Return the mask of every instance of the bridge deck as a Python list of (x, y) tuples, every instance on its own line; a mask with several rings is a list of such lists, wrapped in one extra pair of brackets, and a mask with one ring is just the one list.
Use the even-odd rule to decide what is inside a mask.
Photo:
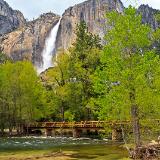
[(32, 129), (38, 128), (36, 129), (41, 128), (56, 128), (54, 129), (59, 128), (103, 128), (108, 125), (112, 126), (117, 125), (115, 126), (122, 125), (126, 125), (130, 123), (130, 121), (82, 121), (80, 122), (39, 122), (31, 124), (30, 124), (26, 127), (30, 128), (34, 128)]

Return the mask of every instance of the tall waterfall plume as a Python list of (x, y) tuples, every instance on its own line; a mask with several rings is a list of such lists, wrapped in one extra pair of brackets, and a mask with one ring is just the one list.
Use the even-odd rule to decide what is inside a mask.
[(58, 23), (53, 27), (48, 37), (45, 42), (45, 46), (43, 52), (42, 50), (42, 55), (43, 61), (42, 66), (37, 69), (37, 71), (39, 74), (43, 72), (47, 69), (51, 67), (53, 67), (53, 63), (52, 60), (53, 56), (53, 52), (55, 48), (56, 39), (60, 23), (61, 19), (60, 19)]

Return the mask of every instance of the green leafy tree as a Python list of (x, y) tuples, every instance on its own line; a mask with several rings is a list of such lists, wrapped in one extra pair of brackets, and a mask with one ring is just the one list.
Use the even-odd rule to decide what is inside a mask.
[(106, 119), (121, 120), (132, 120), (133, 130), (136, 148), (141, 145), (140, 121), (154, 118), (160, 116), (159, 105), (158, 106), (159, 100), (158, 99), (160, 89), (159, 80), (159, 56), (155, 54), (153, 50), (149, 50), (151, 43), (151, 39), (152, 31), (147, 25), (141, 24), (141, 16), (136, 14), (136, 10), (130, 6), (128, 9), (125, 9), (124, 14), (120, 14), (114, 11), (107, 14), (107, 21), (111, 28), (107, 32), (106, 36), (105, 36), (107, 43), (101, 56), (101, 61), (102, 65), (97, 69), (94, 80), (95, 82), (94, 88), (98, 95), (97, 102), (100, 106), (99, 114), (100, 118)]
[(1, 112), (0, 120), (0, 124), (2, 132), (5, 128), (9, 128), (11, 134), (13, 127), (16, 127), (18, 131), (21, 131), (21, 124), (32, 122), (38, 120), (44, 116), (45, 116), (45, 110), (44, 106), (45, 98), (45, 93), (44, 89), (39, 81), (39, 79), (35, 70), (32, 64), (28, 62), (20, 62), (14, 63), (6, 62), (6, 63), (0, 66), (0, 83), (1, 81), (0, 90), (0, 114)]
[(77, 27), (77, 32), (76, 30), (77, 37), (76, 41), (73, 46), (68, 52), (64, 53), (59, 53), (55, 61), (55, 66), (51, 69), (50, 69), (46, 75), (46, 86), (50, 86), (50, 90), (53, 94), (52, 93), (53, 99), (52, 105), (53, 111), (56, 118), (59, 113), (62, 120), (70, 120), (68, 121), (75, 120), (77, 121), (91, 119), (91, 99), (93, 96), (93, 91), (92, 87), (91, 76), (100, 62), (99, 53), (102, 47), (100, 43), (99, 37), (88, 32), (88, 30), (85, 22), (81, 22)]
[[(75, 96), (78, 95), (80, 96), (72, 99), (76, 100), (75, 102), (72, 101), (75, 106), (83, 111), (83, 115), (80, 119), (88, 120), (93, 119), (95, 115), (91, 114), (92, 110), (92, 104), (91, 106), (92, 98), (93, 96), (94, 98), (94, 92), (92, 86), (92, 79), (91, 77), (96, 69), (96, 68), (100, 63), (99, 59), (100, 61), (99, 55), (100, 57), (100, 51), (102, 48), (102, 46), (100, 42), (100, 38), (96, 35), (91, 34), (88, 30), (86, 23), (83, 20), (77, 27), (76, 33), (77, 37), (76, 41), (74, 44), (74, 46), (70, 52), (70, 61), (69, 70), (70, 78), (76, 81), (75, 82), (71, 84), (71, 91), (73, 97), (73, 95), (77, 86), (79, 89), (79, 91), (77, 91)], [(78, 105), (80, 106), (77, 106), (77, 98), (79, 101)]]
[(54, 63), (55, 63), (54, 67), (48, 70), (48, 71), (46, 74), (46, 85), (49, 86), (48, 92), (50, 92), (51, 96), (54, 97), (50, 107), (52, 115), (53, 113), (58, 114), (54, 117), (57, 118), (58, 118), (58, 120), (64, 121), (65, 119), (65, 111), (67, 111), (68, 107), (68, 99), (69, 85), (68, 87), (69, 80), (68, 69), (69, 61), (68, 63), (69, 57), (67, 54), (63, 54), (59, 53)]
[(1, 52), (0, 53), (0, 64), (2, 64), (6, 62), (7, 61), (11, 60), (8, 56)]

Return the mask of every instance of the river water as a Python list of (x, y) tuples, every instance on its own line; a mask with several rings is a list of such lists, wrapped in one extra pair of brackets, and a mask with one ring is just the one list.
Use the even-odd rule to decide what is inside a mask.
[(108, 141), (93, 139), (84, 139), (64, 138), (7, 138), (0, 139), (0, 160), (6, 158), (1, 158), (1, 156), (5, 155), (5, 157), (12, 155), (19, 156), (17, 155), (27, 151), (31, 156), (31, 153), (29, 152), (36, 153), (37, 151), (38, 155), (42, 150), (42, 152), (47, 151), (57, 152), (58, 151), (72, 152), (71, 156), (70, 154), (71, 159), (73, 158), (79, 160), (87, 160), (91, 159), (96, 160), (119, 160), (127, 157), (127, 153), (125, 149), (122, 148), (122, 144), (115, 144), (107, 142)]

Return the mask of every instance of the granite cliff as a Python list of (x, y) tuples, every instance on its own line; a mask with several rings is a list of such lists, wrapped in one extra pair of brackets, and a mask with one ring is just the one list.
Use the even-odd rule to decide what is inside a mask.
[(124, 7), (123, 6), (122, 2), (119, 0), (89, 0), (74, 6), (67, 9), (62, 16), (62, 18), (58, 33), (56, 44), (56, 49), (60, 49), (58, 48), (64, 49), (68, 49), (68, 47), (70, 47), (74, 41), (76, 37), (75, 34), (76, 27), (79, 22), (83, 20), (84, 21), (86, 22), (89, 31), (95, 34), (97, 34), (102, 38), (104, 37), (105, 31), (105, 19), (104, 17), (107, 11), (108, 12), (113, 10), (117, 10), (119, 12), (123, 12)]
[[(121, 13), (124, 9), (124, 7), (121, 1), (119, 0), (98, 0), (100, 1), (94, 0), (89, 0), (82, 3), (69, 8), (64, 12), (59, 29), (56, 44), (56, 49), (63, 49), (65, 50), (72, 45), (76, 38), (75, 34), (76, 26), (81, 20), (84, 20), (87, 24), (89, 31), (95, 34), (98, 34), (102, 40), (104, 36), (106, 31), (105, 19), (104, 17), (106, 12), (113, 11), (111, 10), (116, 10)], [(144, 23), (148, 24), (154, 29), (155, 29), (160, 26), (159, 25), (156, 20), (155, 15), (160, 12), (160, 11), (152, 8), (147, 5), (142, 5), (138, 8), (137, 12), (141, 14), (142, 16), (142, 23)]]
[(152, 7), (149, 7), (149, 5), (142, 5), (138, 8), (137, 12), (141, 14), (142, 16), (142, 23), (148, 24), (154, 29), (158, 28), (160, 24), (156, 21), (156, 15), (160, 13), (160, 10), (153, 9)]
[(2, 35), (6, 33), (11, 32), (15, 29), (19, 27), (24, 25), (26, 22), (26, 21), (23, 15), (20, 11), (16, 10), (13, 10), (5, 1), (1, 0), (0, 1), (0, 35)]
[[(26, 59), (32, 61), (35, 66), (41, 66), (42, 62), (43, 62), (41, 53), (44, 47), (46, 37), (47, 37), (53, 27), (56, 25), (60, 18), (61, 17), (57, 15), (52, 13), (42, 14), (38, 19), (28, 22), (26, 22), (23, 16), (19, 11), (15, 11), (9, 7), (7, 3), (2, 0), (0, 0), (0, 34), (3, 34), (0, 37), (0, 50), (10, 56), (14, 61)], [(106, 19), (104, 17), (106, 12), (114, 10), (119, 11), (117, 12), (122, 13), (124, 9), (123, 3), (119, 0), (89, 0), (82, 3), (76, 5), (67, 9), (62, 16), (56, 40), (56, 45), (55, 52), (59, 49), (64, 49), (64, 50), (68, 49), (72, 45), (76, 38), (75, 32), (77, 24), (82, 20), (86, 22), (89, 31), (95, 34), (98, 34), (103, 40), (106, 30), (106, 22), (105, 24)], [(160, 11), (152, 8), (147, 5), (142, 5), (138, 8), (137, 12), (142, 14), (142, 23), (146, 23), (150, 25), (154, 29), (160, 26), (156, 20), (155, 15), (160, 12)]]
[(58, 15), (51, 13), (48, 13), (41, 15), (39, 18), (33, 21), (28, 22), (24, 25), (23, 26), (18, 28), (10, 33), (4, 35), (0, 37), (0, 48), (2, 52), (3, 52), (13, 59), (14, 61), (28, 59), (26, 60), (32, 61), (34, 65), (39, 66), (41, 65), (42, 61), (42, 56), (41, 54), (44, 47), (45, 41), (45, 40), (53, 26), (56, 25), (59, 20), (60, 17)]

